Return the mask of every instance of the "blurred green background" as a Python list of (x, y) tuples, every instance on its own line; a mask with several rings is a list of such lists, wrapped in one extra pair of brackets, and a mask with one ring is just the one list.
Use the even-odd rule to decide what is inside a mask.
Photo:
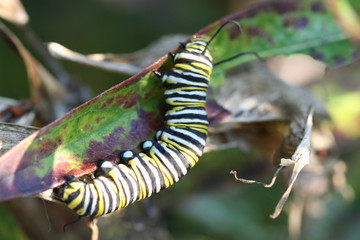
[[(162, 239), (289, 239), (287, 212), (293, 203), (296, 209), (296, 199), (291, 199), (278, 219), (273, 220), (269, 217), (286, 187), (286, 179), (268, 190), (257, 185), (248, 185), (237, 183), (229, 173), (233, 168), (248, 178), (255, 176), (268, 181), (272, 174), (271, 163), (264, 162), (258, 152), (244, 153), (238, 149), (229, 150), (206, 154), (192, 171), (181, 181), (171, 188), (154, 196), (149, 200), (130, 206), (125, 218), (104, 219), (99, 221), (100, 227), (111, 221), (111, 227), (104, 231), (100, 231), (100, 239), (116, 239), (120, 237), (135, 239), (141, 235), (145, 239), (161, 239), (153, 236), (166, 236)], [(213, 22), (253, 1), (233, 1), (197, 0), (172, 1), (160, 0), (153, 1), (139, 0), (87, 0), (69, 1), (38, 0), (22, 2), (30, 17), (30, 24), (43, 42), (54, 41), (81, 53), (130, 53), (145, 47), (163, 35), (175, 33), (184, 33), (190, 35)], [(360, 155), (359, 139), (357, 135), (353, 139), (341, 138), (338, 151), (341, 159), (351, 166), (347, 175), (350, 185), (355, 189), (356, 199), (349, 204), (338, 192), (330, 191), (322, 196), (314, 196), (321, 206), (312, 206), (320, 212), (313, 214), (304, 214), (301, 230), (302, 239), (360, 239), (360, 208), (358, 195), (360, 188), (358, 173), (360, 169), (359, 159)], [(0, 96), (23, 100), (30, 97), (25, 67), (22, 60), (4, 42), (0, 40)], [(62, 62), (66, 70), (90, 87), (95, 95), (100, 93), (128, 77), (67, 62)], [(0, 228), (0, 239), (27, 239), (24, 235), (11, 230), (16, 223), (15, 219), (0, 205), (0, 215), (3, 219)], [(358, 67), (355, 63), (344, 71), (342, 76), (352, 78), (353, 74), (360, 74)], [(342, 103), (341, 108), (349, 104), (358, 104), (350, 100)], [(336, 102), (343, 100), (340, 94), (334, 97)], [(150, 234), (154, 230), (159, 230), (163, 235)], [(11, 24), (7, 24), (16, 34), (17, 30)], [(347, 89), (338, 89), (340, 93), (347, 91)], [(156, 226), (149, 224), (153, 219)], [(143, 233), (149, 231), (150, 237)], [(44, 225), (45, 230), (50, 226)]]

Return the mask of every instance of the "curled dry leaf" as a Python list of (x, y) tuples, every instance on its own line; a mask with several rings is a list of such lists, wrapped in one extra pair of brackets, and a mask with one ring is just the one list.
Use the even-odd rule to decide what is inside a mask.
[(1, 17), (12, 23), (21, 26), (28, 24), (29, 18), (23, 6), (20, 1), (21, 0), (0, 0), (0, 17)]
[(290, 239), (301, 239), (302, 227), (303, 223), (306, 218), (318, 219), (330, 214), (334, 209), (332, 205), (327, 203), (332, 201), (334, 195), (338, 197), (340, 192), (345, 203), (354, 200), (354, 191), (347, 181), (345, 176), (347, 169), (346, 163), (338, 158), (333, 150), (336, 145), (334, 136), (328, 123), (322, 122), (314, 126), (311, 136), (311, 164), (304, 168), (293, 186), (293, 195), (288, 212), (289, 229)]
[(292, 157), (289, 159), (282, 158), (281, 160), (280, 167), (285, 167), (293, 165), (294, 166), (287, 190), (285, 192), (278, 203), (273, 214), (270, 215), (271, 218), (277, 218), (281, 212), (283, 207), (289, 196), (293, 186), (301, 170), (310, 163), (311, 141), (311, 134), (313, 126), (313, 108), (311, 108), (308, 114), (305, 127), (304, 128), (303, 138)]
[[(310, 90), (286, 84), (265, 70), (263, 64), (261, 69), (254, 64), (248, 64), (247, 71), (235, 71), (229, 75), (226, 82), (221, 86), (217, 94), (220, 104), (231, 113), (219, 123), (211, 128), (209, 142), (207, 150), (239, 146), (246, 150), (255, 148), (260, 149), (270, 158), (272, 157), (276, 165), (277, 159), (283, 158), (271, 182), (267, 184), (254, 180), (243, 179), (236, 176), (236, 171), (230, 172), (235, 175), (236, 180), (243, 182), (261, 184), (266, 187), (270, 187), (274, 184), (276, 177), (282, 168), (293, 165), (294, 169), (289, 184), (288, 188), (279, 202), (274, 213), (270, 216), (274, 218), (279, 215), (289, 195), (295, 181), (302, 168), (308, 164), (310, 153), (310, 142), (309, 138), (311, 133), (313, 112), (315, 109), (318, 120), (327, 119), (327, 113), (322, 103), (317, 100)], [(314, 110), (309, 113), (308, 110), (304, 111), (302, 106), (314, 106)], [(243, 78), (245, 83), (240, 83)], [(318, 68), (322, 68), (321, 64)]]
[[(284, 157), (284, 155), (276, 156), (276, 152), (283, 142), (285, 137), (289, 135), (290, 129), (289, 123), (297, 113), (301, 111), (300, 106), (313, 106), (317, 116), (321, 119), (327, 118), (327, 113), (324, 106), (313, 94), (309, 89), (301, 88), (289, 85), (280, 80), (267, 70), (265, 64), (252, 63), (237, 69), (229, 73), (225, 82), (216, 94), (216, 98), (219, 104), (230, 113), (225, 116), (222, 121), (210, 128), (208, 143), (206, 147), (206, 151), (228, 148), (229, 147), (239, 147), (245, 150), (256, 148), (262, 150), (268, 158)], [(301, 140), (302, 136), (300, 136), (300, 140), (296, 142), (295, 147), (290, 154), (285, 157), (289, 157), (293, 154), (297, 145)]]

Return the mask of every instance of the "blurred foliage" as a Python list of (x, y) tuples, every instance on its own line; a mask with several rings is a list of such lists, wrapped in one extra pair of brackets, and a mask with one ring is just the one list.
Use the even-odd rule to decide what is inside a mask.
[(10, 212), (5, 209), (5, 206), (1, 205), (0, 206), (0, 214), (1, 218), (0, 231), (0, 235), (1, 239), (16, 239), (20, 240), (27, 239), (26, 235), (24, 233), (19, 225), (17, 221), (12, 215)]

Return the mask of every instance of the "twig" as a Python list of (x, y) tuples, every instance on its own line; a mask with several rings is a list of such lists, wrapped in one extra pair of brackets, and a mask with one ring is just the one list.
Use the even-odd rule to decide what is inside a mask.
[[(142, 69), (131, 64), (123, 63), (119, 63), (99, 60), (99, 57), (101, 54), (91, 56), (87, 56), (71, 50), (57, 43), (52, 42), (48, 44), (48, 49), (50, 53), (54, 58), (66, 60), (102, 69), (119, 73), (131, 75), (138, 73)], [(96, 58), (93, 56), (97, 56)]]
[(240, 178), (237, 177), (237, 172), (235, 170), (231, 170), (230, 173), (231, 174), (233, 174), (236, 180), (244, 183), (251, 184), (258, 184), (262, 185), (267, 188), (271, 188), (274, 184), (277, 178), (279, 172), (282, 170), (283, 166), (281, 166), (277, 168), (276, 172), (275, 172), (271, 181), (269, 184), (264, 183), (259, 181), (246, 179)]

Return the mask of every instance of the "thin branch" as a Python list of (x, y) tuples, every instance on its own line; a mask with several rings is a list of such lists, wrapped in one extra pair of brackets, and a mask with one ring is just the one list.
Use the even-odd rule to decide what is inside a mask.
[(51, 55), (55, 58), (70, 61), (105, 70), (124, 74), (133, 75), (141, 71), (142, 69), (138, 67), (131, 64), (124, 63), (120, 63), (105, 61), (100, 60), (106, 57), (100, 58), (101, 54), (91, 55), (84, 55), (77, 52), (71, 50), (57, 43), (52, 42), (48, 44), (48, 49)]

